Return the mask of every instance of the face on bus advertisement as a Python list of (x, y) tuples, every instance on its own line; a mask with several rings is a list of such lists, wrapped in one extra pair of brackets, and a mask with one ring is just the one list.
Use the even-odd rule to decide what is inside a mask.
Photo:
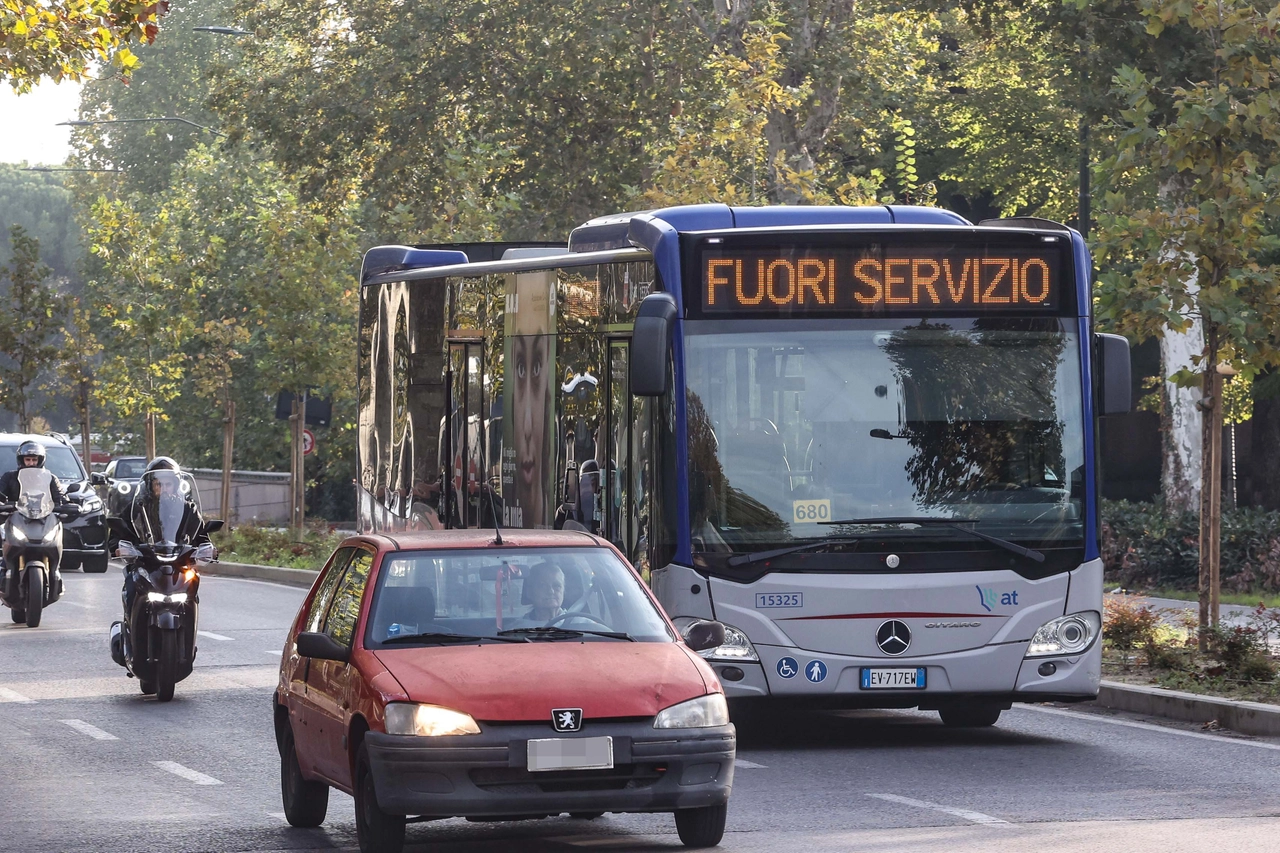
[(506, 525), (517, 528), (546, 526), (547, 423), (552, 411), (551, 389), (549, 379), (554, 358), (554, 302), (551, 298), (555, 282), (552, 274), (539, 272), (513, 276), (508, 279), (508, 310), (505, 360), (507, 365), (506, 410), (512, 414), (504, 419), (503, 482)]

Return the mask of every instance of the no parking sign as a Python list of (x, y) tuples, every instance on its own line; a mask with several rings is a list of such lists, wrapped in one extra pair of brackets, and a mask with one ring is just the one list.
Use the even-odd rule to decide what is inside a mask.
[(315, 436), (310, 430), (304, 429), (302, 437), (302, 445), (304, 455), (309, 455), (315, 450)]

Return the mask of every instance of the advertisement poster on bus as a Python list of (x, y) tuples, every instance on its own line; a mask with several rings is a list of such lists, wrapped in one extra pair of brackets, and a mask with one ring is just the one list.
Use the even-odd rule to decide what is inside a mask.
[(537, 271), (507, 276), (504, 328), (504, 358), (509, 379), (504, 385), (502, 471), (503, 525), (515, 528), (550, 527), (552, 466), (550, 462), (555, 383), (551, 381), (556, 356), (555, 275), (553, 271)]

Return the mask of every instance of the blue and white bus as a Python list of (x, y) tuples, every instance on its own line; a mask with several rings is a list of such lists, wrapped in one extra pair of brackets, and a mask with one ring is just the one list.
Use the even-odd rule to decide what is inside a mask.
[[(1128, 343), (1092, 330), (1090, 254), (1077, 231), (1036, 218), (971, 223), (945, 210), (907, 206), (743, 208), (709, 204), (605, 217), (575, 228), (565, 245), (495, 244), (374, 248), (363, 259), (359, 345), (359, 520), (365, 530), (500, 526), (571, 528), (614, 541), (644, 573), (677, 622), (714, 618), (728, 626), (725, 645), (706, 653), (735, 704), (932, 709), (949, 725), (991, 725), (1014, 701), (1087, 700), (1099, 691), (1103, 570), (1099, 550), (1097, 418), (1130, 408)], [(585, 607), (591, 580), (566, 572), (563, 607)]]

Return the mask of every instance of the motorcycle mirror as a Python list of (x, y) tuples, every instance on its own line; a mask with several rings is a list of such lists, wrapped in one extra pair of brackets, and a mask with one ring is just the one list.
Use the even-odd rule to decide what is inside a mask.
[(117, 555), (126, 559), (133, 559), (141, 557), (141, 553), (132, 543), (125, 540), (121, 540), (118, 545), (117, 551)]
[(225, 522), (223, 520), (215, 519), (206, 522), (205, 527), (206, 533), (211, 534), (219, 531), (225, 526)]
[(195, 549), (194, 558), (197, 564), (206, 565), (214, 561), (216, 557), (216, 551), (213, 545), (208, 542), (199, 546)]
[(93, 485), (99, 485), (104, 486), (108, 484), (108, 480), (104, 473), (96, 472), (92, 472), (90, 475), (90, 483)]

